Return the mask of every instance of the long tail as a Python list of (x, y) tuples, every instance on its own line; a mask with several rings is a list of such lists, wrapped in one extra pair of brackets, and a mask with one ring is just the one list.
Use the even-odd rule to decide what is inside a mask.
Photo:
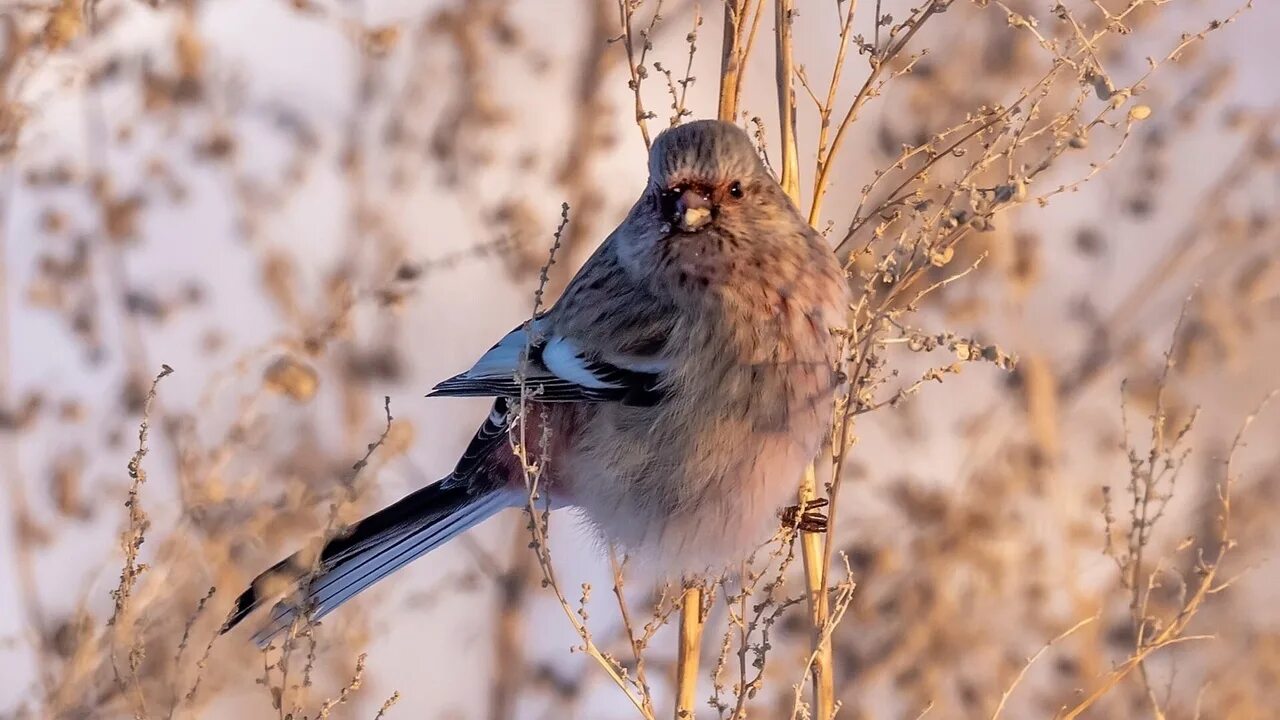
[(254, 642), (262, 646), (290, 626), (303, 608), (309, 611), (311, 619), (320, 619), (368, 587), (505, 508), (517, 505), (520, 497), (504, 487), (497, 477), (489, 477), (497, 469), (488, 461), (506, 436), (506, 404), (500, 400), (465, 452), (453, 474), (443, 480), (415, 492), (351, 526), (347, 532), (326, 542), (318, 560), (311, 561), (306, 553), (297, 553), (260, 574), (238, 598), (222, 630), (228, 631), (286, 586), (302, 585), (305, 596), (277, 604), (267, 625), (254, 636)]
[(441, 481), (415, 492), (352, 526), (349, 533), (328, 541), (313, 569), (307, 567), (305, 553), (299, 553), (278, 563), (257, 577), (237, 599), (224, 631), (236, 625), (267, 600), (272, 585), (279, 590), (283, 581), (304, 584), (305, 597), (276, 606), (267, 625), (254, 635), (254, 641), (262, 646), (290, 626), (302, 608), (309, 608), (311, 618), (318, 620), (373, 584), (512, 504), (508, 493), (495, 489), (477, 495), (468, 487)]

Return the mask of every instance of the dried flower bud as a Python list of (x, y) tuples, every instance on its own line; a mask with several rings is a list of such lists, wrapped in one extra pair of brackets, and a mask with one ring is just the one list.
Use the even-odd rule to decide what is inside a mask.
[(314, 396), (318, 388), (318, 375), (312, 367), (290, 356), (284, 356), (279, 358), (268, 367), (264, 374), (264, 385), (268, 390), (288, 396), (294, 401), (302, 403), (310, 401)]

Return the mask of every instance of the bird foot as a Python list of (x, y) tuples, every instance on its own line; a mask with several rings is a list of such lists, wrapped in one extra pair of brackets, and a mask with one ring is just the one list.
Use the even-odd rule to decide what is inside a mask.
[(807, 501), (802, 509), (800, 505), (794, 505), (784, 508), (781, 514), (782, 523), (785, 528), (798, 529), (803, 532), (818, 533), (826, 532), (828, 525), (828, 516), (821, 510), (829, 504), (827, 499), (822, 498)]

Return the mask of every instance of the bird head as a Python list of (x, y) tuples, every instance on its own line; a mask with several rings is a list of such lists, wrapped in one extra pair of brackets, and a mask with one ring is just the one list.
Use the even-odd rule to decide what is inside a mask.
[(742, 207), (750, 204), (753, 195), (776, 185), (763, 166), (747, 134), (733, 124), (716, 120), (701, 120), (668, 129), (657, 137), (651, 149), (649, 163), (650, 181), (657, 207), (663, 221), (679, 232), (688, 233), (698, 232), (723, 221), (730, 221), (743, 212)]

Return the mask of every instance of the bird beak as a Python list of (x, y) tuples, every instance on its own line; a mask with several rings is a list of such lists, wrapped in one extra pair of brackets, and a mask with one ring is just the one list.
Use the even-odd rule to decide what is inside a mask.
[(711, 198), (689, 187), (682, 192), (676, 203), (675, 222), (683, 232), (693, 232), (707, 225), (713, 218), (714, 210)]

